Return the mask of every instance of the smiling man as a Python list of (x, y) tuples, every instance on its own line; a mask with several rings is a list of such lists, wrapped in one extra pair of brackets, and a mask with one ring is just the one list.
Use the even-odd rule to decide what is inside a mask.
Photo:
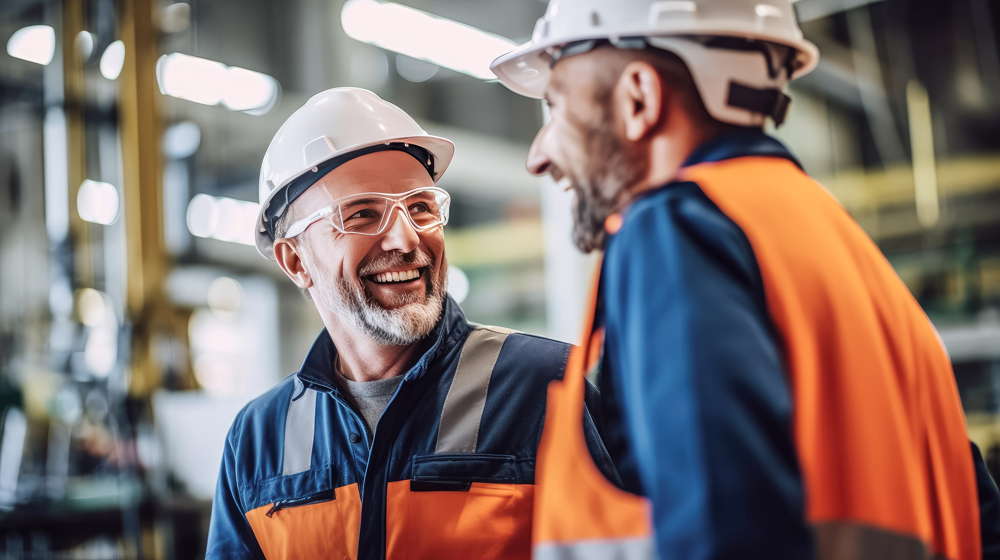
[[(569, 351), (566, 344), (499, 328), (470, 325), (446, 291), (447, 268), (443, 229), (449, 218), (449, 193), (435, 186), (455, 151), (450, 141), (427, 135), (407, 114), (369, 91), (339, 87), (314, 96), (282, 125), (267, 151), (260, 175), (261, 209), (256, 247), (312, 298), (325, 326), (298, 371), (241, 411), (228, 436), (212, 514), (207, 558), (441, 558), (516, 559), (529, 557), (535, 457), (543, 421), (547, 383), (561, 377)], [(589, 415), (585, 423), (587, 443), (607, 476), (616, 477)]]
[[(790, 101), (783, 89), (818, 63), (818, 49), (804, 38), (789, 0), (551, 0), (530, 41), (493, 62), (492, 70), (512, 91), (548, 102), (549, 117), (528, 151), (527, 168), (535, 174), (548, 174), (576, 194), (574, 239), (582, 251), (603, 250), (603, 261), (590, 312), (591, 334), (571, 357), (564, 381), (552, 388), (539, 463), (534, 539), (537, 559), (599, 559), (766, 560), (972, 560), (1000, 558), (1000, 497), (976, 447), (970, 444), (952, 367), (934, 327), (874, 243), (829, 193), (806, 174), (793, 153), (763, 130), (766, 123), (783, 124)], [(624, 436), (608, 438), (609, 448), (631, 450), (623, 457), (613, 454), (627, 494), (599, 479), (579, 441), (586, 366), (599, 366), (605, 422)]]

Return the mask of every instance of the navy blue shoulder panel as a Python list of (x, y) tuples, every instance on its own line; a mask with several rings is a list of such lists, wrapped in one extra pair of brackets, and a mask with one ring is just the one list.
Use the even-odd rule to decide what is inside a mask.
[(282, 468), (281, 450), (284, 439), (284, 426), (290, 400), (296, 389), (296, 375), (289, 375), (262, 395), (249, 402), (241, 411), (232, 425), (228, 438), (228, 444), (232, 446), (238, 461), (236, 465), (236, 475), (241, 491), (246, 483), (280, 475)]
[(534, 461), (544, 422), (547, 387), (551, 381), (561, 379), (569, 353), (570, 345), (540, 337), (513, 332), (507, 337), (493, 371), (485, 404), (477, 447), (477, 453), (514, 455), (519, 458), (518, 483), (529, 484), (534, 482)]

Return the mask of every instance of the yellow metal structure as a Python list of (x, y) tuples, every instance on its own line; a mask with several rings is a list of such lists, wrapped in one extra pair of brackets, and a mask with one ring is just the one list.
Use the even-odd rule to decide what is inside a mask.
[(126, 237), (127, 280), (126, 285), (126, 309), (132, 323), (132, 359), (129, 392), (134, 397), (147, 398), (159, 384), (160, 376), (154, 355), (153, 342), (158, 332), (171, 333), (170, 311), (163, 292), (163, 280), (167, 271), (168, 262), (163, 239), (161, 135), (161, 123), (158, 107), (158, 94), (155, 76), (157, 30), (154, 24), (154, 8), (152, 0), (130, 0), (120, 4), (120, 37), (125, 47), (125, 61), (120, 77), (120, 134), (122, 150), (124, 214)]
[(90, 225), (81, 219), (76, 209), (78, 189), (86, 176), (86, 149), (84, 131), (84, 87), (83, 60), (76, 46), (76, 38), (83, 29), (83, 0), (64, 0), (62, 13), (61, 40), (61, 57), (63, 69), (63, 95), (66, 124), (67, 154), (66, 167), (68, 183), (67, 187), (70, 233), (74, 250), (74, 272), (79, 285), (89, 287), (94, 287), (94, 264), (90, 230)]

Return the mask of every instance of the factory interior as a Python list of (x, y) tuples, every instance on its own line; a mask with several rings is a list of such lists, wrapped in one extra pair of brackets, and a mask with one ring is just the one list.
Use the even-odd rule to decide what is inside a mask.
[[(576, 343), (596, 257), (576, 252), (570, 237), (572, 195), (524, 169), (530, 143), (546, 118), (542, 103), (509, 92), (488, 69), (492, 59), (526, 40), (547, 2), (536, 0), (185, 0), (1, 0), (0, 10), (0, 199), (0, 559), (93, 558), (197, 559), (205, 556), (213, 497), (227, 430), (244, 404), (296, 371), (323, 325), (313, 306), (271, 261), (259, 257), (253, 241), (262, 157), (277, 128), (314, 94), (340, 85), (365, 88), (401, 107), (429, 132), (455, 141), (456, 157), (439, 185), (453, 196), (446, 236), (449, 292), (470, 320)], [(793, 5), (803, 33), (822, 53), (817, 68), (787, 88), (792, 101), (787, 122), (768, 131), (786, 144), (872, 238), (933, 322), (952, 361), (971, 440), (977, 443), (994, 478), (1000, 476), (1000, 44), (1000, 4), (989, 0), (799, 0)], [(482, 34), (448, 37), (444, 19)]]

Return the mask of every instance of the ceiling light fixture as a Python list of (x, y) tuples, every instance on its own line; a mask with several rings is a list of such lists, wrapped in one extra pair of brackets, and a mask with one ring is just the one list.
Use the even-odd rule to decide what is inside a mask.
[(380, 2), (376, 0), (347, 0), (340, 14), (342, 25), (347, 35), (357, 40), (417, 59), (422, 60), (484, 80), (495, 80), (496, 76), (489, 68), (491, 62), (497, 57), (515, 48), (517, 44), (510, 40), (467, 25), (391, 2)]
[(116, 80), (119, 76), (123, 68), (126, 53), (123, 41), (118, 40), (111, 43), (106, 49), (102, 56), (99, 64), (101, 73), (107, 80)]
[(163, 94), (206, 105), (223, 105), (230, 110), (259, 115), (266, 113), (276, 104), (280, 94), (280, 88), (276, 80), (268, 75), (237, 67), (228, 67), (220, 62), (178, 53), (164, 55), (158, 60), (156, 70), (158, 84)]
[(7, 44), (7, 52), (12, 57), (47, 66), (52, 60), (55, 52), (55, 34), (52, 27), (45, 25), (34, 25), (17, 30), (10, 38)]

